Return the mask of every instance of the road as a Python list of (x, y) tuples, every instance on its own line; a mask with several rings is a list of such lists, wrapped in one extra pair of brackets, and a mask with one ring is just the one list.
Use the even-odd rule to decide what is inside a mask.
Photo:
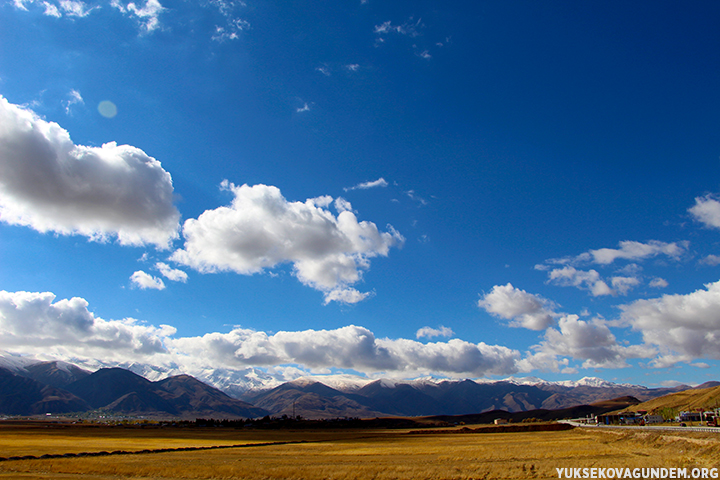
[(691, 431), (700, 432), (705, 432), (720, 433), (720, 427), (691, 427), (669, 426), (660, 425), (646, 426), (624, 425), (602, 425), (590, 424), (590, 425), (571, 420), (560, 420), (559, 423), (566, 423), (578, 427), (589, 428), (622, 429), (636, 429), (656, 431), (661, 430), (687, 432)]

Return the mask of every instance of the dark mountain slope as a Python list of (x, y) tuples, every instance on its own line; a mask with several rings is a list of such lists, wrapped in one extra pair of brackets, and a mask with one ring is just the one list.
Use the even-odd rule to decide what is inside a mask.
[(14, 374), (7, 370), (0, 368), (0, 413), (12, 415), (30, 415), (34, 414), (79, 412), (89, 409), (88, 403), (67, 391), (46, 385), (29, 378)]
[(240, 400), (234, 399), (222, 392), (188, 375), (179, 375), (154, 383), (158, 394), (172, 404), (179, 413), (208, 416), (224, 414), (226, 416), (249, 418), (261, 417), (267, 415), (267, 411)]
[[(119, 368), (105, 368), (98, 371), (67, 386), (67, 390), (84, 399), (95, 409), (106, 407), (111, 411), (122, 412), (149, 413), (164, 412), (171, 415), (179, 413), (176, 407), (158, 394), (156, 386), (150, 381), (127, 370)], [(136, 394), (134, 404), (143, 404), (144, 410), (140, 412), (129, 410), (118, 409), (117, 400), (130, 393)]]

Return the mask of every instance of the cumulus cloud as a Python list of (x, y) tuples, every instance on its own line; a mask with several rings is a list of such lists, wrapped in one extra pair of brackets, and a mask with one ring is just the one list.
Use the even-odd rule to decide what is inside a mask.
[(553, 324), (556, 315), (553, 310), (554, 306), (551, 302), (539, 296), (528, 293), (509, 284), (505, 285), (495, 285), (490, 292), (482, 297), (478, 302), (478, 306), (496, 316), (510, 321), (510, 326), (527, 328), (533, 330), (542, 330)]
[(549, 274), (549, 282), (556, 285), (563, 286), (571, 286), (590, 291), (593, 296), (613, 295), (613, 290), (609, 287), (605, 281), (601, 279), (600, 275), (596, 270), (592, 269), (588, 271), (578, 270), (571, 266), (567, 266), (560, 269), (553, 269)]
[(300, 364), (314, 369), (333, 367), (353, 369), (360, 372), (415, 375), (435, 373), (478, 376), (512, 373), (516, 371), (515, 362), (519, 357), (519, 353), (505, 347), (471, 343), (456, 339), (445, 342), (424, 344), (416, 341), (404, 339), (377, 339), (372, 332), (365, 328), (351, 325), (334, 330), (308, 330), (296, 332), (278, 332), (272, 335), (245, 329), (235, 329), (227, 334), (213, 333), (198, 337), (186, 338), (170, 341), (169, 346), (192, 356), (209, 355), (216, 364), (232, 367), (256, 365)]
[(720, 202), (712, 195), (707, 195), (703, 197), (695, 197), (696, 204), (688, 210), (695, 220), (700, 222), (711, 228), (720, 228)]
[(221, 186), (235, 195), (231, 205), (206, 211), (197, 218), (187, 220), (183, 225), (184, 248), (176, 251), (170, 259), (204, 273), (231, 271), (246, 275), (258, 273), (284, 263), (292, 263), (294, 275), (304, 284), (321, 291), (325, 294), (325, 301), (340, 301), (346, 303), (355, 303), (367, 297), (350, 286), (362, 280), (362, 271), (369, 269), (371, 257), (387, 256), (390, 248), (403, 244), (404, 238), (389, 225), (389, 232), (380, 232), (373, 222), (358, 221), (348, 201), (338, 201), (334, 204), (338, 214), (333, 214), (329, 208), (334, 199), (328, 196), (309, 199), (304, 202), (288, 202), (277, 187), (264, 185), (240, 186), (224, 181)]
[(147, 0), (145, 6), (139, 8), (136, 3), (132, 2), (125, 5), (118, 0), (112, 0), (111, 5), (119, 10), (123, 13), (137, 18), (140, 22), (141, 28), (144, 33), (151, 33), (161, 26), (159, 19), (160, 15), (165, 9), (158, 0)]
[(416, 338), (419, 339), (424, 337), (428, 338), (439, 337), (437, 336), (448, 337), (453, 336), (454, 334), (453, 330), (448, 327), (441, 326), (436, 329), (428, 326), (419, 329), (416, 333)]
[(668, 294), (658, 298), (638, 300), (626, 305), (621, 305), (621, 320), (624, 324), (641, 333), (645, 343), (656, 347), (664, 354), (655, 366), (681, 361), (688, 361), (694, 358), (703, 358), (720, 359), (720, 281), (714, 283), (706, 284), (704, 288), (685, 295), (679, 294)]
[(166, 278), (172, 281), (187, 283), (188, 276), (187, 273), (183, 271), (178, 269), (174, 269), (165, 263), (161, 262), (157, 262), (154, 267)]
[(38, 293), (32, 292), (14, 292), (0, 291), (0, 349), (22, 349), (23, 353), (36, 354), (56, 354), (64, 358), (83, 357), (93, 357), (119, 361), (142, 358), (149, 359), (155, 355), (167, 353), (163, 343), (164, 339), (176, 332), (174, 328), (163, 325), (159, 327), (145, 325), (135, 319), (107, 320), (97, 317), (88, 310), (88, 301), (77, 297), (55, 301), (55, 295), (49, 292)]
[(152, 289), (161, 290), (165, 289), (165, 285), (162, 279), (153, 276), (141, 270), (140, 270), (133, 273), (130, 278), (134, 285), (142, 289)]
[(379, 179), (358, 184), (352, 187), (345, 187), (343, 191), (348, 191), (360, 189), (367, 189), (381, 187), (387, 187), (388, 183), (385, 179), (381, 177)]
[(640, 284), (640, 280), (635, 277), (627, 277), (617, 276), (611, 278), (611, 284), (615, 292), (621, 295), (625, 295), (631, 290), (635, 287)]
[(177, 236), (180, 215), (173, 203), (173, 189), (171, 176), (158, 161), (137, 148), (112, 142), (99, 147), (89, 147), (73, 144), (67, 131), (55, 123), (44, 121), (31, 111), (10, 103), (0, 96), (0, 217), (5, 223), (30, 227), (40, 232), (52, 231), (64, 235), (83, 235), (95, 240), (105, 240), (115, 236), (122, 245), (143, 245), (152, 244), (165, 249)]
[(560, 364), (556, 357), (570, 357), (574, 359), (583, 360), (582, 368), (620, 368), (627, 367), (627, 358), (646, 358), (655, 354), (655, 350), (644, 346), (632, 346), (626, 347), (619, 345), (615, 337), (605, 323), (598, 319), (588, 321), (582, 320), (576, 315), (567, 315), (559, 319), (557, 328), (550, 328), (545, 332), (544, 339), (540, 344), (534, 347), (537, 353), (526, 360), (530, 365), (538, 366), (539, 359), (544, 360), (547, 369), (557, 371)]
[(13, 292), (0, 291), (0, 349), (10, 350), (21, 349), (24, 353), (49, 355), (68, 360), (100, 360), (104, 363), (146, 361), (158, 366), (186, 369), (242, 369), (252, 366), (280, 368), (284, 365), (297, 365), (315, 370), (334, 368), (347, 368), (366, 373), (396, 376), (414, 376), (433, 373), (460, 376), (506, 375), (517, 372), (515, 365), (520, 356), (519, 352), (500, 346), (456, 340), (426, 344), (406, 339), (379, 339), (368, 329), (352, 325), (332, 330), (283, 331), (272, 334), (237, 327), (227, 333), (209, 333), (199, 337), (174, 337), (176, 329), (166, 325), (155, 327), (133, 319), (107, 320), (97, 317), (88, 310), (88, 302), (81, 298), (57, 301), (53, 293)]

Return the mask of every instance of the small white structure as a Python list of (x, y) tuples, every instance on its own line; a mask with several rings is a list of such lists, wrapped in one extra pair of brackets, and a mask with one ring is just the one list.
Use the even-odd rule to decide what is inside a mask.
[(652, 415), (648, 414), (644, 416), (644, 420), (645, 424), (653, 424), (662, 423), (664, 422), (664, 418), (660, 415)]
[(495, 425), (507, 424), (509, 422), (505, 419), (499, 418), (500, 419), (495, 419), (494, 422)]

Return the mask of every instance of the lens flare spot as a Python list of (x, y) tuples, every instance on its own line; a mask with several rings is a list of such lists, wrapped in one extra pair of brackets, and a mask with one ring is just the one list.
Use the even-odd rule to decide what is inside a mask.
[(117, 114), (117, 109), (116, 105), (112, 102), (108, 100), (104, 100), (99, 103), (98, 108), (98, 112), (103, 116), (107, 118), (114, 118)]

